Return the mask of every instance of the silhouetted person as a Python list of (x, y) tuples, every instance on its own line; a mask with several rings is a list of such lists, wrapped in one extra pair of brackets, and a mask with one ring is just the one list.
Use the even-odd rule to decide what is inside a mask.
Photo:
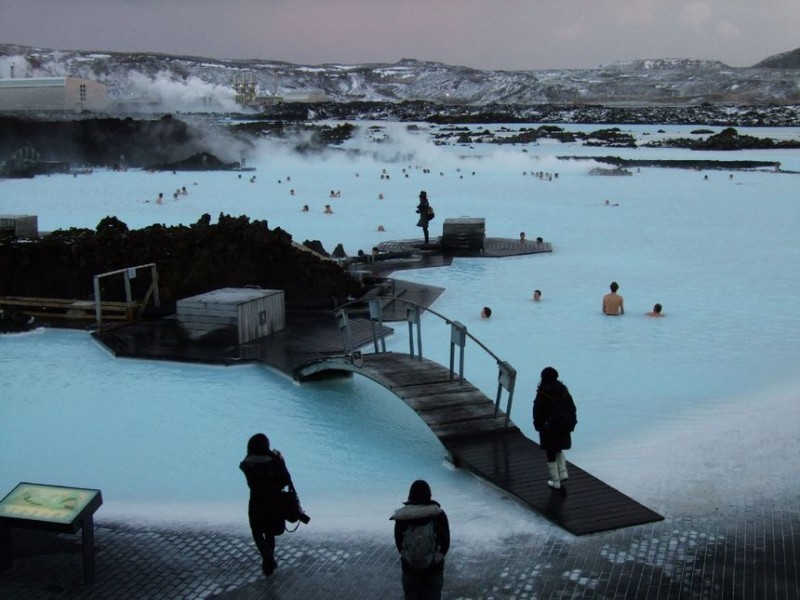
[(401, 557), (403, 589), (405, 600), (439, 600), (441, 596), (445, 558), (450, 546), (450, 535), (449, 524), (446, 514), (439, 504), (433, 500), (429, 484), (423, 480), (416, 480), (410, 487), (408, 499), (401, 508), (396, 511), (390, 519), (395, 521), (394, 532), (395, 543)]
[(247, 446), (247, 455), (240, 465), (240, 469), (244, 472), (250, 492), (248, 511), (249, 522), (253, 538), (262, 558), (262, 571), (267, 576), (272, 574), (277, 565), (274, 558), (275, 536), (283, 534), (285, 527), (284, 518), (280, 505), (280, 490), (291, 483), (291, 478), (281, 454), (277, 451), (271, 450), (269, 440), (264, 433), (252, 435)]
[(571, 434), (577, 423), (575, 404), (566, 386), (558, 380), (558, 373), (554, 367), (545, 367), (541, 373), (541, 379), (533, 405), (533, 428), (540, 433), (540, 446), (545, 450), (549, 477), (547, 484), (554, 489), (560, 489), (562, 483), (569, 477), (563, 451), (571, 448)]
[(429, 242), (429, 231), (428, 226), (430, 219), (430, 206), (426, 191), (421, 191), (419, 195), (419, 203), (416, 209), (416, 211), (419, 215), (417, 226), (422, 228), (424, 236), (424, 242), (427, 246)]

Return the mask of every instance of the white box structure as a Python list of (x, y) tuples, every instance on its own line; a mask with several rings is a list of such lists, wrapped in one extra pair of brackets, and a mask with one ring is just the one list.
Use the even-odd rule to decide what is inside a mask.
[(223, 288), (177, 301), (177, 319), (191, 339), (198, 339), (211, 332), (234, 327), (237, 332), (239, 345), (281, 330), (285, 327), (285, 313), (284, 292), (280, 290), (241, 288)]

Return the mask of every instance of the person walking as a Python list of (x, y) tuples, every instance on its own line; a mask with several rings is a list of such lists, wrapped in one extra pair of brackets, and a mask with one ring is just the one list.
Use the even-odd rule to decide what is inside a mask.
[(613, 281), (610, 285), (610, 292), (603, 297), (602, 310), (605, 315), (615, 316), (624, 314), (624, 304), (623, 297), (617, 293), (619, 286), (617, 282)]
[(290, 474), (280, 453), (276, 450), (271, 450), (268, 437), (261, 432), (250, 437), (247, 446), (247, 456), (239, 465), (245, 476), (250, 492), (248, 515), (251, 532), (257, 548), (262, 558), (262, 570), (265, 576), (270, 576), (277, 566), (274, 556), (275, 537), (282, 534), (285, 528), (284, 517), (280, 505), (280, 491), (291, 482)]
[(577, 424), (576, 409), (574, 402), (566, 386), (558, 379), (559, 375), (554, 367), (545, 367), (541, 373), (541, 379), (533, 405), (533, 426), (540, 436), (540, 445), (545, 450), (549, 477), (547, 484), (554, 489), (561, 489), (563, 482), (567, 480), (568, 474), (564, 451), (571, 448), (571, 433)]
[(405, 600), (440, 600), (443, 584), (445, 558), (450, 546), (450, 535), (449, 524), (446, 514), (438, 502), (432, 500), (431, 488), (425, 480), (416, 480), (411, 484), (407, 502), (390, 517), (395, 521), (394, 532), (395, 543), (401, 557), (402, 573), (402, 583)]
[(422, 228), (424, 235), (424, 243), (428, 246), (429, 240), (429, 231), (428, 227), (430, 219), (431, 208), (428, 200), (426, 191), (421, 191), (419, 195), (419, 203), (417, 206), (416, 211), (419, 215), (417, 226)]

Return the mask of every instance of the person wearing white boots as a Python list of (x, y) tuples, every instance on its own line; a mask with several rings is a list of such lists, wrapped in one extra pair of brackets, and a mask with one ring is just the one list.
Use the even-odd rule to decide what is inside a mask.
[(549, 477), (547, 485), (556, 490), (562, 489), (562, 485), (568, 478), (567, 466), (563, 451), (571, 448), (571, 433), (577, 424), (576, 407), (567, 387), (558, 379), (559, 375), (554, 367), (545, 367), (541, 373), (541, 379), (533, 405), (533, 423), (535, 430), (539, 432), (541, 446), (546, 452)]

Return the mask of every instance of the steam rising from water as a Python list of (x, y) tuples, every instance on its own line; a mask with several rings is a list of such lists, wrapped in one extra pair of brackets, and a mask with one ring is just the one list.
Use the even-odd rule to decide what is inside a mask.
[[(132, 226), (195, 222), (203, 212), (245, 214), (284, 228), (298, 239), (320, 239), (327, 249), (342, 241), (351, 254), (385, 240), (419, 237), (413, 211), (419, 189), (427, 189), (440, 219), (468, 214), (485, 217), (489, 236), (515, 238), (521, 229), (555, 243), (553, 255), (504, 259), (460, 259), (451, 268), (398, 273), (398, 277), (446, 287), (435, 309), (461, 322), (520, 373), (511, 417), (531, 438), (530, 404), (542, 366), (555, 365), (577, 399), (580, 420), (569, 459), (657, 510), (672, 514), (696, 514), (761, 496), (797, 502), (800, 449), (796, 366), (800, 357), (800, 313), (793, 309), (800, 292), (796, 175), (761, 172), (713, 173), (648, 168), (627, 178), (591, 177), (587, 163), (558, 161), (554, 155), (598, 152), (581, 146), (472, 147), (442, 147), (429, 143), (433, 127), (392, 124), (379, 130), (364, 124), (352, 142), (312, 160), (289, 153), (281, 144), (264, 143), (248, 162), (259, 169), (255, 183), (230, 173), (157, 174), (100, 172), (81, 178), (54, 177), (4, 182), (4, 211), (39, 214), (41, 228), (93, 226), (110, 213)], [(288, 459), (315, 531), (357, 528), (385, 532), (388, 516), (416, 477), (427, 478), (462, 534), (550, 527), (505, 495), (444, 463), (441, 445), (415, 414), (387, 391), (361, 379), (300, 387), (257, 368), (226, 369), (113, 359), (78, 333), (51, 332), (0, 340), (0, 362), (6, 375), (0, 405), (0, 487), (29, 479), (104, 489), (103, 517), (244, 523), (246, 487), (236, 467), (253, 430), (266, 430)], [(473, 348), (467, 348), (467, 377), (491, 396), (496, 390), (496, 366)], [(621, 282), (628, 315), (613, 320), (599, 315), (599, 299), (613, 278)], [(448, 364), (448, 330), (425, 317), (425, 355)], [(189, 196), (157, 206), (151, 199), (184, 184)], [(767, 153), (790, 169), (800, 170), (797, 151)], [(388, 349), (407, 352), (405, 327), (397, 327)], [(659, 300), (668, 316), (655, 320), (642, 316)], [(545, 182), (530, 175), (537, 170), (559, 172), (558, 181)], [(493, 318), (482, 322), (477, 313), (482, 305), (492, 305)], [(540, 304), (529, 300), (534, 287), (545, 291)], [(322, 215), (324, 203), (333, 203), (335, 215)], [(341, 189), (343, 197), (330, 201), (329, 190)], [(613, 198), (619, 207), (603, 207), (604, 198)], [(383, 143), (368, 140), (379, 132), (387, 137)], [(704, 154), (727, 160), (730, 154)]]

